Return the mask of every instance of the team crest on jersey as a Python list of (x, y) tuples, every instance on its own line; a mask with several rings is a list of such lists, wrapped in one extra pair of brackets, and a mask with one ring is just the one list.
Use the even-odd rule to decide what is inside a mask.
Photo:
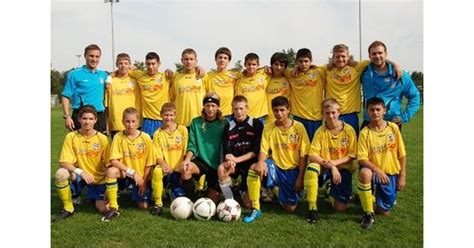
[(298, 139), (298, 135), (296, 134), (290, 134), (290, 141), (291, 143), (295, 143)]
[(181, 143), (182, 139), (182, 136), (177, 136), (175, 140), (175, 143)]
[(157, 77), (154, 81), (157, 83), (162, 83), (162, 78), (161, 77)]
[(389, 133), (391, 134), (388, 134), (388, 141), (389, 143), (393, 143), (395, 141), (395, 137), (393, 133)]
[(132, 88), (135, 87), (135, 83), (131, 81), (129, 82), (128, 83), (128, 87)]
[(386, 77), (385, 79), (384, 77), (384, 81), (387, 83), (390, 83), (391, 79), (390, 77)]
[(99, 143), (95, 143), (92, 145), (92, 149), (95, 150), (99, 150), (100, 148), (100, 144)]
[(350, 74), (350, 69), (347, 67), (345, 67), (342, 71), (343, 74), (345, 75)]
[(202, 83), (202, 79), (196, 79), (195, 82), (197, 84), (201, 84)]
[(311, 79), (316, 79), (316, 73), (315, 72), (311, 72), (307, 74), (308, 78)]
[(343, 137), (341, 140), (341, 146), (346, 147), (348, 146), (348, 137)]
[(145, 146), (143, 142), (139, 142), (141, 143), (137, 143), (136, 146), (137, 150), (139, 151), (143, 151)]

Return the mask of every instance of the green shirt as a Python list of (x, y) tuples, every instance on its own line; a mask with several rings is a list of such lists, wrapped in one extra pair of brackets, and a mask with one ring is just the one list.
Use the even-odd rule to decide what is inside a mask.
[(193, 119), (190, 126), (189, 138), (188, 142), (187, 151), (191, 151), (196, 159), (197, 157), (204, 162), (213, 169), (217, 169), (221, 161), (221, 155), (222, 143), (223, 131), (225, 126), (228, 122), (226, 119), (222, 120), (216, 120), (211, 122), (203, 121), (201, 116), (200, 116)]

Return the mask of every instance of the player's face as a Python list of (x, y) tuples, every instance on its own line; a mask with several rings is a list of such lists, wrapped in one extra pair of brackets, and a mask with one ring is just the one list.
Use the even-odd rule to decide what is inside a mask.
[(336, 51), (333, 55), (333, 57), (332, 59), (337, 68), (341, 69), (345, 67), (347, 64), (349, 60), (349, 55), (348, 51), (344, 50), (338, 50), (340, 51)]
[(277, 61), (273, 63), (271, 67), (272, 67), (272, 72), (274, 77), (275, 76), (280, 77), (278, 76), (283, 76), (283, 75), (285, 68), (285, 64), (278, 61)]
[(323, 111), (324, 119), (328, 122), (335, 124), (338, 121), (340, 113), (339, 106), (335, 105), (330, 105), (330, 106), (324, 109)]
[(372, 64), (377, 67), (381, 68), (385, 66), (387, 56), (387, 52), (385, 50), (383, 46), (378, 46), (370, 48), (369, 57), (371, 61)]
[(273, 107), (272, 109), (274, 116), (275, 117), (277, 121), (283, 121), (289, 118), (289, 109), (285, 106), (275, 106), (277, 107)]
[(383, 120), (383, 118), (386, 112), (386, 109), (380, 104), (376, 104), (372, 105), (369, 105), (367, 109), (368, 113), (369, 116), (371, 121), (378, 121)]
[(312, 62), (310, 58), (302, 57), (298, 58), (297, 61), (299, 70), (305, 72), (309, 70), (311, 63)]
[(145, 62), (147, 73), (150, 75), (155, 75), (158, 71), (160, 63), (155, 59), (149, 59)]
[(215, 60), (216, 61), (216, 65), (218, 70), (225, 70), (230, 62), (229, 57), (227, 54), (218, 54)]
[(94, 126), (97, 120), (93, 113), (85, 113), (79, 118), (79, 122), (81, 125), (81, 129), (86, 130), (84, 131), (89, 131), (94, 129)]
[(234, 102), (232, 105), (233, 110), (233, 114), (237, 122), (241, 122), (245, 120), (247, 118), (248, 110), (248, 104), (244, 102)]
[(120, 60), (116, 63), (116, 67), (117, 65), (119, 75), (126, 75), (130, 69), (130, 61), (125, 59), (124, 60)]
[(99, 63), (101, 55), (101, 52), (98, 50), (88, 50), (86, 54), (85, 53), (86, 66), (93, 70), (94, 69), (96, 69)]
[(186, 53), (182, 56), (181, 60), (183, 64), (183, 68), (187, 71), (193, 71), (197, 64), (197, 60), (195, 55), (192, 53)]
[(123, 123), (127, 132), (128, 132), (132, 131), (137, 130), (139, 123), (138, 116), (135, 114), (126, 114), (123, 119)]
[(220, 107), (216, 104), (211, 102), (207, 103), (205, 103), (203, 107), (206, 115), (206, 119), (210, 120), (214, 120), (217, 116), (217, 112), (219, 108)]
[(167, 111), (163, 113), (161, 113), (161, 114), (164, 124), (167, 125), (171, 123), (174, 123), (176, 118), (176, 114), (175, 111)]
[(252, 75), (256, 73), (258, 68), (259, 64), (258, 60), (254, 59), (255, 60), (247, 60), (245, 63), (245, 67), (248, 74)]

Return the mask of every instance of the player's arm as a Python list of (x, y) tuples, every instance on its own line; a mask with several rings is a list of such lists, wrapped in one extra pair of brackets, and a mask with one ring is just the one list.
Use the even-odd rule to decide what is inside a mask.
[(67, 97), (63, 96), (61, 97), (62, 111), (63, 109), (64, 124), (67, 129), (71, 131), (73, 131), (75, 127), (74, 122), (69, 111), (70, 109), (70, 99)]
[(143, 196), (145, 194), (147, 187), (147, 183), (150, 176), (150, 173), (152, 166), (146, 166), (144, 170), (144, 174), (142, 183), (137, 185), (139, 189), (138, 190), (138, 195)]
[(258, 160), (257, 165), (255, 168), (255, 171), (258, 173), (260, 177), (267, 176), (267, 167), (265, 161), (268, 157), (266, 153), (260, 152), (258, 156)]
[(71, 173), (73, 173), (77, 175), (75, 176), (79, 176), (88, 184), (95, 183), (95, 178), (91, 175), (81, 169), (77, 167), (72, 164), (66, 162), (62, 162), (60, 163), (61, 167), (66, 169)]
[(394, 68), (396, 79), (399, 80), (401, 79), (403, 74), (403, 70), (401, 66), (397, 63), (395, 63), (395, 62), (388, 59), (387, 58), (386, 62), (392, 64), (392, 65)]
[(403, 91), (403, 93), (408, 100), (408, 102), (404, 112), (401, 117), (401, 121), (404, 123), (408, 122), (418, 110), (420, 106), (421, 99), (419, 90), (416, 87), (413, 81), (409, 75), (405, 72), (402, 79), (403, 80), (405, 84), (405, 88)]
[(162, 168), (164, 173), (167, 174), (171, 174), (172, 172), (171, 167), (167, 164), (163, 158), (158, 157), (157, 159), (157, 163), (160, 168)]
[(299, 158), (299, 172), (294, 188), (296, 192), (300, 192), (303, 189), (304, 185), (304, 177), (306, 169), (307, 163), (307, 155), (304, 156)]
[(397, 189), (400, 191), (402, 191), (405, 189), (406, 185), (406, 156), (402, 156), (404, 157), (399, 158), (400, 168), (401, 168), (399, 174)]

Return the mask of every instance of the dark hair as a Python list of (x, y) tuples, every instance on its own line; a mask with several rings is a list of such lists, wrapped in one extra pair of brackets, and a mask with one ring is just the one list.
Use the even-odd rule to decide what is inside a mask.
[(376, 41), (373, 42), (369, 45), (368, 50), (368, 51), (370, 55), (370, 50), (375, 47), (379, 46), (383, 46), (384, 48), (385, 53), (387, 50), (386, 45), (381, 41), (376, 40)]
[(286, 97), (282, 96), (278, 96), (274, 98), (273, 98), (271, 102), (271, 104), (272, 108), (280, 106), (284, 106), (289, 109), (290, 106), (289, 101)]
[(84, 56), (86, 55), (89, 50), (98, 50), (101, 54), (101, 50), (99, 46), (95, 44), (91, 44), (87, 46), (84, 51)]
[(80, 107), (78, 115), (78, 118), (81, 118), (84, 114), (88, 113), (92, 113), (97, 120), (97, 113), (95, 109), (92, 105), (84, 105)]
[(382, 99), (378, 97), (373, 97), (369, 99), (368, 99), (366, 103), (366, 108), (369, 109), (367, 108), (371, 105), (382, 105), (384, 109), (385, 108), (385, 104), (383, 100), (384, 99)]
[(158, 62), (160, 62), (160, 58), (158, 54), (154, 52), (149, 52), (148, 54), (147, 52), (147, 56), (146, 54), (145, 60), (150, 60), (154, 59)]
[(288, 58), (286, 54), (281, 52), (277, 52), (273, 54), (271, 58), (270, 65), (272, 65), (276, 62), (280, 62), (280, 63), (284, 64), (285, 68), (287, 67), (288, 63)]
[(176, 112), (176, 106), (175, 104), (171, 102), (166, 102), (168, 103), (164, 103), (161, 108), (160, 113), (162, 114), (166, 112), (172, 111)]
[(296, 56), (297, 61), (300, 58), (310, 58), (308, 59), (312, 60), (312, 55), (311, 51), (307, 48), (302, 48), (298, 50)]
[(215, 58), (216, 60), (219, 54), (224, 54), (228, 56), (229, 57), (229, 61), (231, 61), (232, 55), (230, 49), (226, 47), (220, 47), (215, 53)]
[(257, 60), (258, 63), (259, 61), (259, 56), (257, 54), (253, 53), (249, 53), (245, 56), (244, 61), (244, 66), (246, 62), (247, 63), (248, 60)]

